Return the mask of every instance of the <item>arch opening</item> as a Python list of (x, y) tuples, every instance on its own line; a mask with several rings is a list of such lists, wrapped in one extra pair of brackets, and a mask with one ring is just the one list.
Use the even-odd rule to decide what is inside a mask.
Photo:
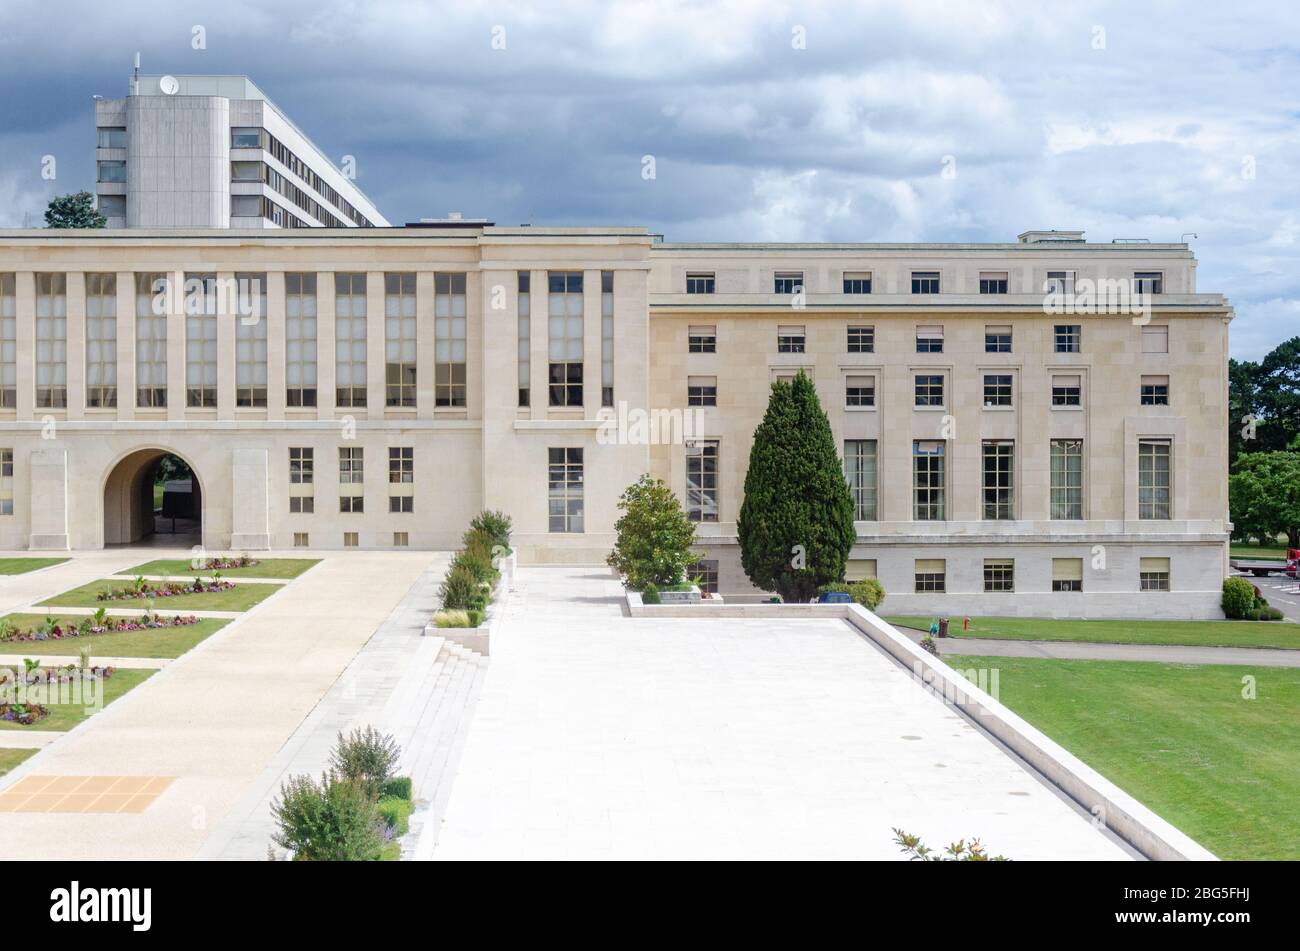
[(109, 474), (104, 487), (104, 545), (151, 544), (168, 547), (192, 547), (202, 544), (202, 491), (200, 481), (187, 461), (178, 455), (158, 448), (136, 450), (118, 461)]

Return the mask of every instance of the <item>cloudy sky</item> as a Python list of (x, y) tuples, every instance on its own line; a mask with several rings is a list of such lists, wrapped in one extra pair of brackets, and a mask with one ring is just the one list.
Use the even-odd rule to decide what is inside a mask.
[[(1085, 229), (1090, 240), (1142, 237), (1171, 242), (1192, 231), (1201, 290), (1225, 292), (1236, 304), (1233, 356), (1255, 359), (1300, 328), (1300, 6), (1285, 2), (921, 2), (564, 2), (382, 2), (378, 0), (223, 0), (219, 3), (0, 1), (0, 227), (39, 222), (49, 196), (93, 186), (93, 95), (124, 96), (133, 54), (140, 50), (145, 73), (248, 73), (330, 156), (356, 155), (359, 184), (394, 223), (459, 211), (504, 223), (641, 224), (676, 240), (1004, 241), (1029, 228)], [(45, 155), (58, 159), (56, 181), (40, 177)], [(655, 178), (641, 175), (646, 155), (654, 156)]]

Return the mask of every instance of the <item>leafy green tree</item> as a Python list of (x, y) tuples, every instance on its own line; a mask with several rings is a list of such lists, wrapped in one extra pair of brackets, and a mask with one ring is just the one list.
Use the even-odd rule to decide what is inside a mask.
[(678, 498), (663, 481), (643, 475), (620, 496), (618, 507), (623, 513), (615, 524), (617, 536), (614, 548), (606, 562), (620, 573), (626, 586), (634, 590), (643, 590), (647, 585), (668, 586), (682, 582), (687, 567), (700, 557), (690, 549), (694, 540), (695, 526), (683, 511)]
[(1252, 361), (1239, 361), (1230, 358), (1228, 371), (1229, 387), (1228, 400), (1229, 460), (1234, 462), (1239, 454), (1257, 448), (1255, 440), (1259, 432), (1248, 438), (1247, 434), (1251, 432), (1250, 419), (1259, 417), (1258, 388), (1259, 364)]
[(1229, 481), (1230, 515), (1236, 534), (1271, 539), (1281, 532), (1286, 533), (1289, 547), (1300, 548), (1300, 451), (1273, 451), (1241, 454), (1235, 461)]
[(326, 772), (318, 783), (306, 774), (292, 777), (282, 785), (280, 795), (272, 804), (272, 814), (278, 828), (272, 839), (277, 846), (293, 851), (295, 861), (375, 861), (380, 859), (385, 843), (383, 832), (384, 823), (375, 801), (360, 784)]
[(1249, 448), (1275, 450), (1284, 448), (1300, 435), (1300, 337), (1293, 337), (1274, 348), (1259, 365), (1257, 380), (1257, 399), (1260, 414), (1265, 421), (1259, 446)]
[(106, 227), (107, 219), (94, 206), (94, 197), (88, 190), (55, 197), (49, 203), (44, 216), (47, 228), (65, 229), (74, 228), (96, 229)]
[(785, 601), (808, 601), (821, 585), (840, 580), (855, 537), (852, 501), (829, 423), (811, 380), (801, 370), (792, 383), (774, 382), (766, 413), (755, 434), (744, 487), (744, 499), (737, 524), (743, 567), (750, 580), (760, 589), (777, 591)]

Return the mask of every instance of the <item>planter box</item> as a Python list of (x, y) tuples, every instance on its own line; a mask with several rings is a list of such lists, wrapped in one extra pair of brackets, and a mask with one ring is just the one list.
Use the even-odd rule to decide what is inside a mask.
[(660, 590), (661, 603), (668, 604), (697, 603), (701, 601), (701, 592), (698, 586), (691, 586), (690, 590), (682, 591), (678, 591)]
[(511, 555), (499, 562), (500, 576), (493, 592), (493, 598), (486, 608), (483, 622), (476, 628), (440, 628), (430, 619), (423, 631), (423, 636), (441, 636), (468, 649), (473, 650), (484, 656), (489, 656), (490, 638), (492, 631), (499, 623), (509, 596), (517, 568), (517, 550), (512, 550)]

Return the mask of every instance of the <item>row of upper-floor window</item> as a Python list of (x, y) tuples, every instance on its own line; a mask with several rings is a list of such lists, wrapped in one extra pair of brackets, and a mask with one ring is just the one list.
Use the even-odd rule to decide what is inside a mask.
[[(1052, 328), (1052, 353), (1081, 353), (1083, 349), (1083, 328), (1081, 324), (1054, 324)], [(845, 353), (876, 353), (876, 334), (874, 325), (850, 323), (845, 327)], [(1169, 326), (1165, 324), (1137, 325), (1141, 353), (1156, 354), (1169, 353)], [(805, 353), (807, 346), (807, 330), (805, 325), (779, 325), (776, 329), (775, 349), (777, 353)], [(920, 325), (915, 328), (915, 353), (943, 353), (946, 346), (944, 325)], [(690, 325), (688, 329), (687, 346), (690, 353), (717, 353), (717, 325)], [(984, 329), (984, 353), (1013, 353), (1013, 329), (1011, 325), (986, 325)]]
[[(914, 270), (910, 272), (910, 294), (944, 294), (941, 270)], [(1072, 270), (1047, 270), (1041, 291), (1046, 294), (1073, 294), (1076, 290), (1077, 272)], [(1137, 294), (1159, 294), (1164, 293), (1164, 271), (1133, 271), (1128, 289)], [(773, 272), (772, 293), (779, 295), (795, 295), (803, 292), (806, 288), (804, 271), (778, 271)], [(873, 293), (873, 271), (843, 271), (841, 291), (846, 295), (867, 295)], [(978, 290), (981, 295), (1009, 294), (1010, 276), (1008, 271), (979, 271)], [(717, 286), (717, 271), (686, 271), (685, 276), (685, 290), (687, 294), (715, 294)]]
[[(948, 405), (948, 371), (914, 372), (912, 379), (914, 406), (927, 409), (944, 408)], [(850, 373), (844, 376), (843, 406), (847, 409), (871, 409), (877, 406), (877, 376), (873, 373)], [(988, 409), (1015, 407), (1015, 373), (982, 373), (982, 406)], [(1050, 405), (1054, 408), (1081, 408), (1084, 400), (1083, 374), (1050, 373)], [(1168, 406), (1170, 401), (1170, 377), (1166, 374), (1140, 374), (1136, 393), (1139, 406)], [(717, 376), (691, 375), (687, 377), (686, 402), (688, 406), (711, 407), (718, 405), (719, 386)], [(793, 373), (776, 372), (775, 379), (782, 382), (793, 382)]]

